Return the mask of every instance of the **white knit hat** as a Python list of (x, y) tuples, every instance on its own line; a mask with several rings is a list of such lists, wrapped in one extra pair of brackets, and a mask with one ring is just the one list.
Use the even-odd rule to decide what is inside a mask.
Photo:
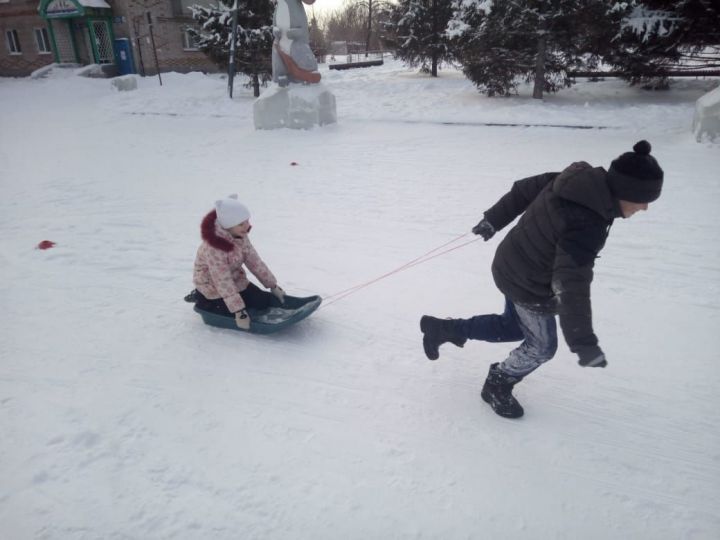
[(250, 215), (248, 208), (237, 200), (238, 194), (232, 194), (226, 198), (215, 201), (215, 207), (219, 224), (226, 229), (231, 228), (249, 219)]

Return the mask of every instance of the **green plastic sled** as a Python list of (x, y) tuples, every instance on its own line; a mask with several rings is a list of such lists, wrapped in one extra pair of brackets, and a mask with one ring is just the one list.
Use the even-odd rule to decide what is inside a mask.
[(195, 306), (194, 311), (200, 314), (204, 323), (211, 326), (258, 334), (268, 334), (273, 333), (293, 325), (312, 314), (320, 305), (322, 301), (321, 296), (297, 297), (286, 295), (283, 305), (278, 301), (271, 307), (263, 310), (247, 309), (251, 322), (249, 330), (242, 330), (236, 325), (234, 316), (222, 315), (205, 311)]

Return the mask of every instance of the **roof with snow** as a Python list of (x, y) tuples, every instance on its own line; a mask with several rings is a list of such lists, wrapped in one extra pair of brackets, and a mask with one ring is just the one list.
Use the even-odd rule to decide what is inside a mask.
[(45, 18), (53, 18), (76, 17), (87, 15), (89, 11), (94, 13), (98, 11), (102, 12), (111, 10), (111, 6), (104, 0), (41, 0), (38, 9), (40, 15)]

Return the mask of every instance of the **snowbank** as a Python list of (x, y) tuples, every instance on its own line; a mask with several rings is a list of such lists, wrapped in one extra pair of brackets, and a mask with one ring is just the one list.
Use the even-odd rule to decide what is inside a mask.
[[(687, 128), (697, 99), (709, 90), (708, 81), (681, 81), (668, 92), (648, 93), (616, 81), (586, 82), (537, 103), (527, 86), (517, 98), (490, 99), (479, 94), (457, 71), (445, 70), (434, 80), (389, 61), (385, 66), (348, 72), (323, 71), (323, 82), (337, 96), (338, 124), (307, 130), (254, 130), (252, 90), (237, 86), (234, 100), (227, 99), (227, 79), (197, 74), (139, 78), (137, 91), (117, 93), (106, 80), (51, 73), (44, 79), (0, 79), (0, 435), (0, 537), (14, 540), (107, 538), (207, 540), (344, 539), (584, 539), (716, 540), (720, 535), (720, 397), (720, 248), (719, 153), (715, 145), (698, 145)], [(527, 415), (517, 423), (498, 418), (478, 395), (489, 364), (503, 359), (514, 344), (470, 342), (462, 349), (444, 345), (437, 363), (425, 360), (418, 325), (421, 314), (464, 317), (503, 309), (503, 299), (491, 281), (490, 264), (503, 230), (487, 243), (478, 241), (364, 287), (272, 338), (207, 327), (182, 298), (190, 289), (200, 221), (218, 197), (239, 191), (253, 216), (253, 243), (289, 295), (330, 295), (369, 281), (463, 235), (517, 178), (561, 168), (578, 159), (605, 166), (640, 139), (648, 139), (666, 175), (664, 195), (645, 212), (615, 223), (595, 269), (592, 317), (610, 366), (603, 370), (582, 369), (567, 348), (515, 389)], [(601, 126), (605, 129), (511, 127), (506, 124)], [(57, 243), (48, 250), (34, 249), (42, 239)]]

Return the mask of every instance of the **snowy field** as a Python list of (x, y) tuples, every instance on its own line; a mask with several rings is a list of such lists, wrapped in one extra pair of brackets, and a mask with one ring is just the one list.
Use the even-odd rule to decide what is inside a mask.
[[(0, 296), (0, 539), (40, 539), (720, 539), (720, 241), (720, 144), (695, 143), (690, 132), (695, 99), (717, 85), (717, 80), (680, 80), (670, 92), (649, 93), (614, 80), (582, 84), (537, 102), (524, 87), (520, 97), (487, 99), (457, 72), (444, 69), (436, 81), (389, 61), (380, 68), (334, 72), (322, 66), (323, 81), (337, 96), (339, 124), (309, 131), (253, 131), (251, 93), (238, 85), (233, 102), (226, 98), (226, 81), (217, 76), (167, 74), (142, 80), (137, 92), (115, 93), (108, 82), (55, 72), (45, 79), (0, 79)], [(502, 420), (479, 397), (489, 363), (502, 360), (513, 345), (471, 342), (463, 350), (444, 345), (437, 363), (424, 358), (418, 324), (421, 315), (464, 316), (501, 310), (503, 299), (492, 283), (489, 266), (500, 237), (471, 244), (391, 276), (319, 310), (311, 318), (271, 338), (206, 327), (182, 298), (190, 289), (200, 221), (215, 199), (237, 191), (253, 212), (253, 243), (289, 294), (329, 296), (390, 271), (467, 232), (516, 178), (561, 169), (576, 159), (604, 166), (644, 137), (667, 175), (663, 195), (646, 213), (616, 222), (596, 267), (593, 297), (595, 327), (610, 364), (606, 370), (581, 369), (567, 348), (515, 389), (527, 415), (519, 421)], [(34, 247), (47, 238), (58, 244), (45, 252)]]

